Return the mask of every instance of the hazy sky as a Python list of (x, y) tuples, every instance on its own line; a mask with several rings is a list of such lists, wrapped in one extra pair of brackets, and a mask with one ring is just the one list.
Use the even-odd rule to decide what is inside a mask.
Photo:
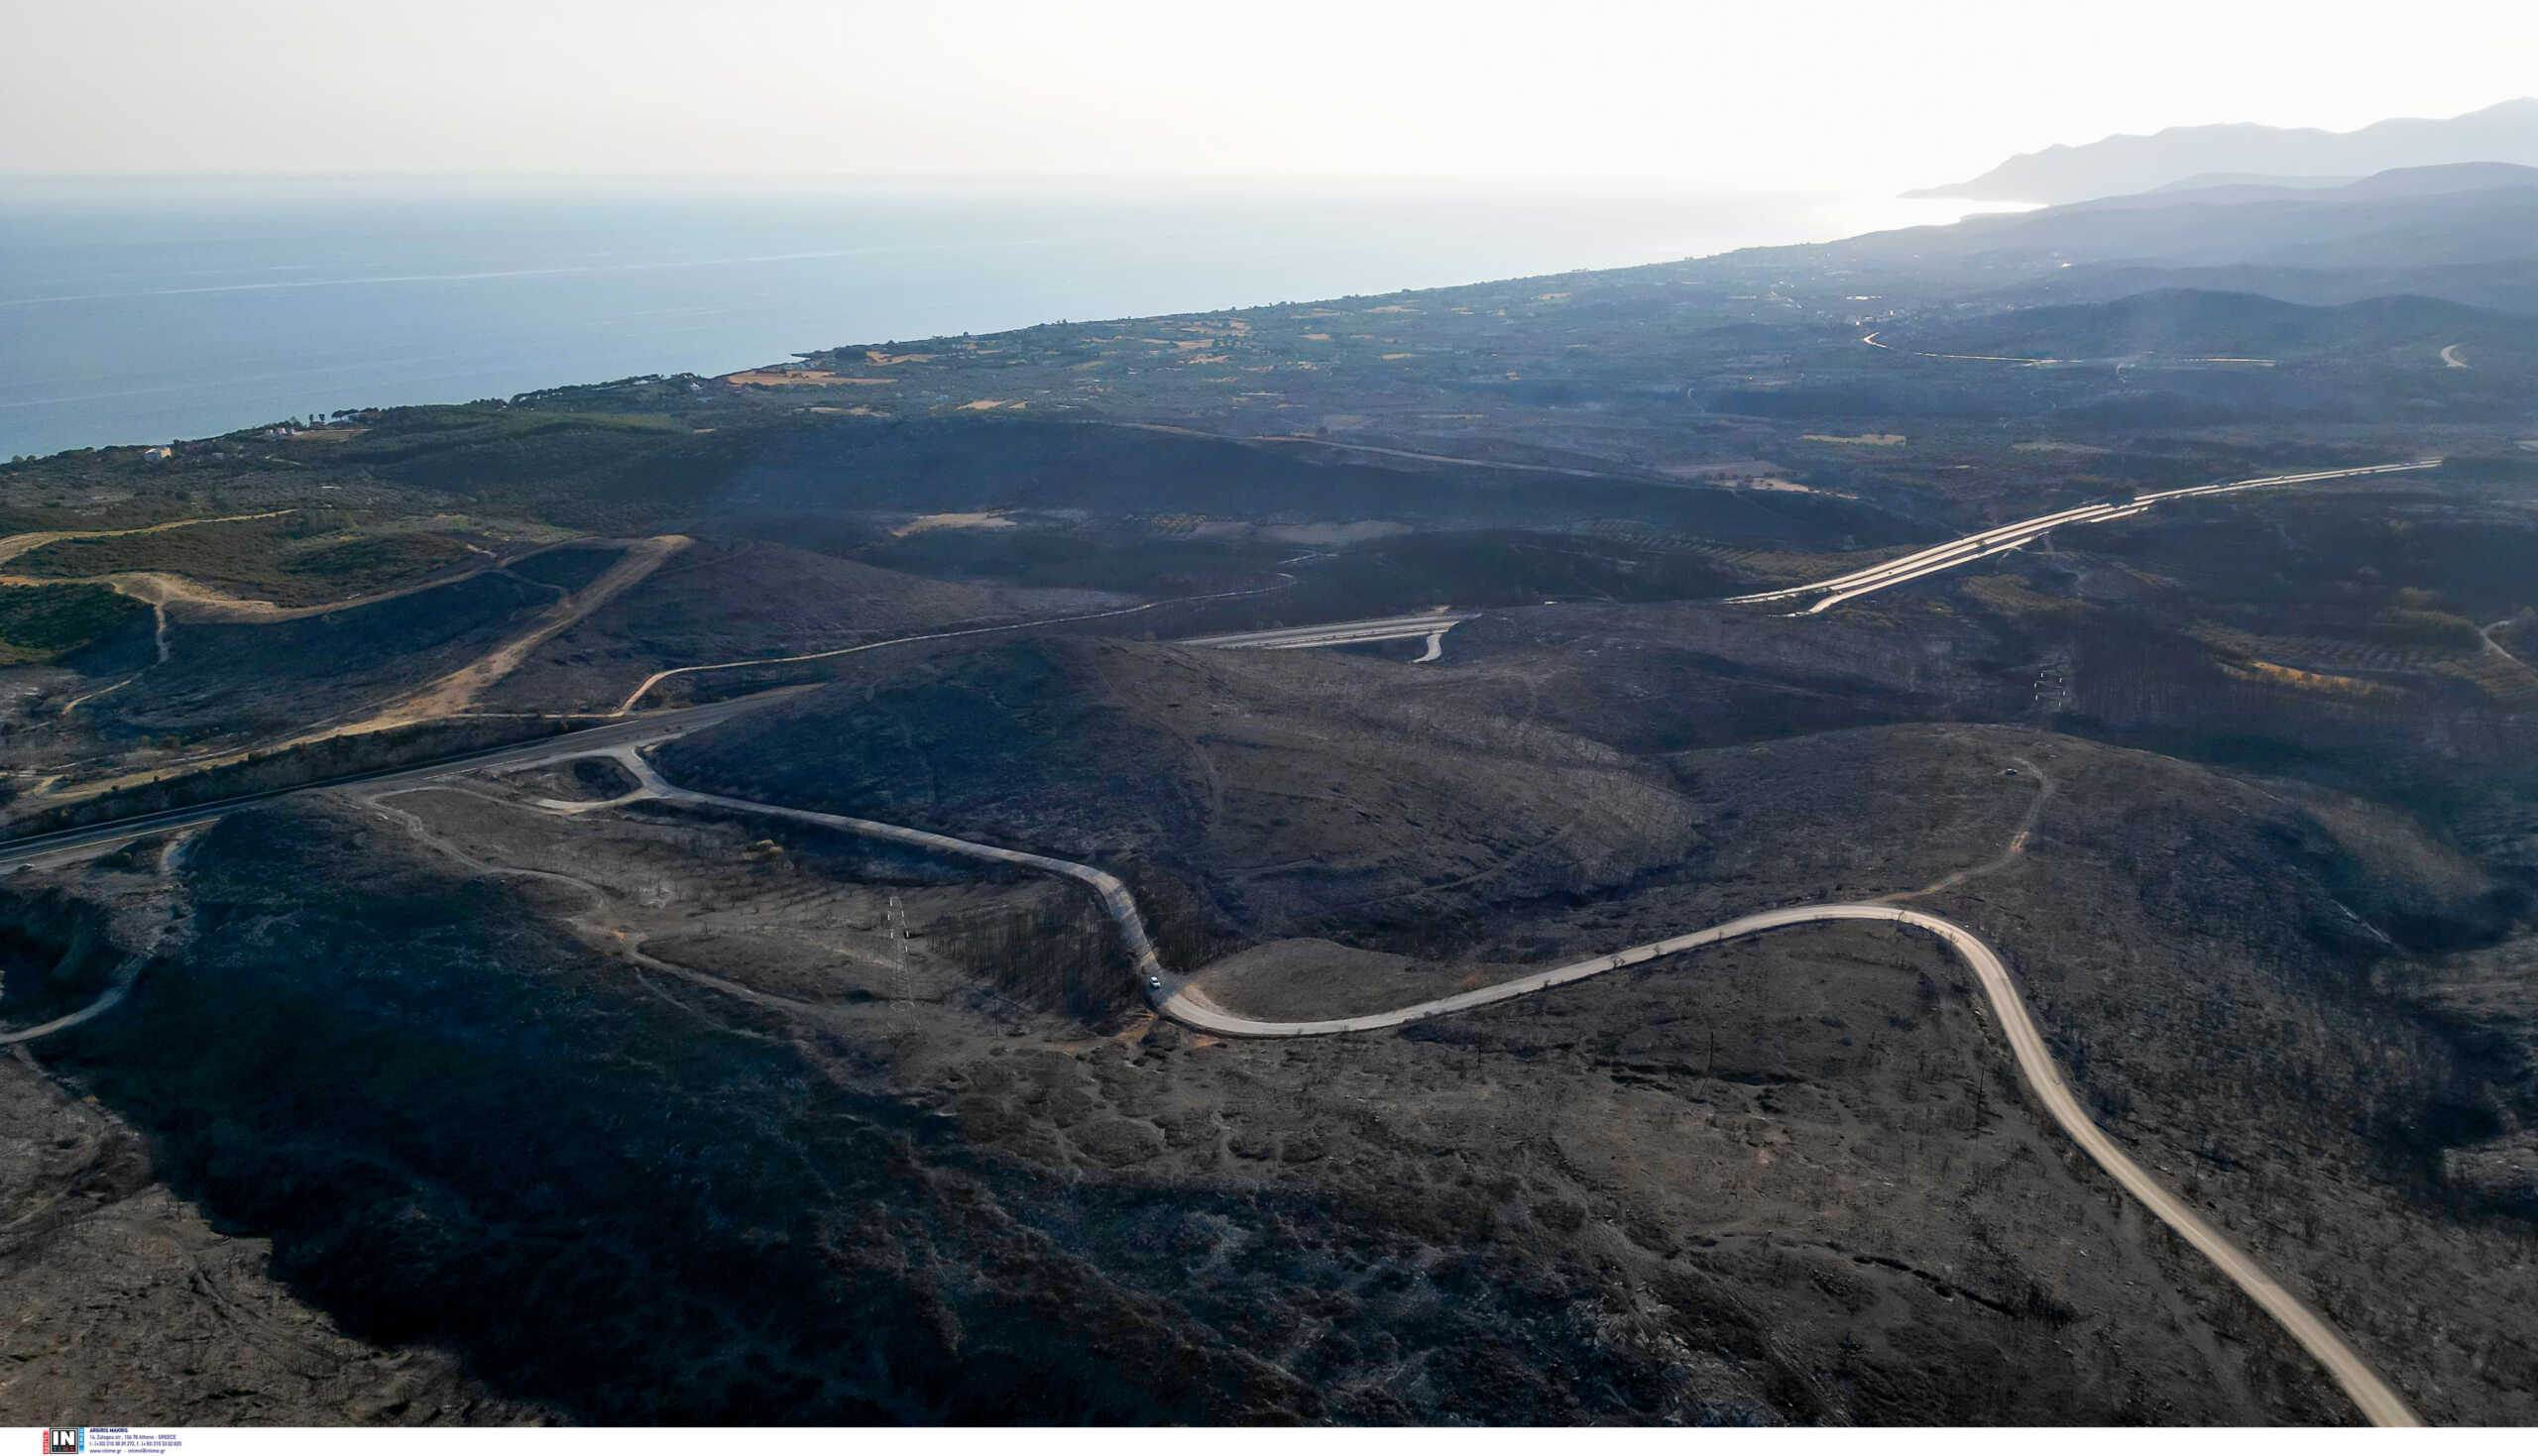
[(2538, 89), (2538, 4), (2415, 0), (2402, 6), (2207, 0), (1929, 0), (1595, 3), (1124, 0), (33, 0), (10, 7), (8, 80), (0, 89), (0, 171), (235, 171), (1020, 173), (1188, 172), (1677, 180), (1688, 185), (1885, 188), (1953, 180), (2020, 150), (2177, 124), (2241, 120), (2346, 129), (2391, 115), (2450, 115)]

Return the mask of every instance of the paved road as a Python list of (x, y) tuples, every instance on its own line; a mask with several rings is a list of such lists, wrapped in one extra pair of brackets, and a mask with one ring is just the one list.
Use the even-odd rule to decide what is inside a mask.
[[(1843, 921), (1885, 921), (1923, 930), (1950, 946), (1981, 980), (2023, 1076), (2064, 1133), (2146, 1208), (2205, 1256), (2312, 1353), (2375, 1425), (2419, 1425), (2411, 1409), (2325, 1321), (2127, 1155), (2092, 1121), (2064, 1082), (2003, 959), (1972, 932), (1940, 917), (1889, 904), (1836, 903), (1775, 910), (1527, 975), (1498, 985), (1370, 1015), (1307, 1021), (1267, 1021), (1226, 1012), (1162, 963), (1130, 891), (1117, 877), (1088, 865), (907, 828), (688, 790), (667, 782), (632, 748), (721, 722), (801, 689), (782, 689), (402, 769), (347, 776), (299, 788), (417, 785), (443, 776), (605, 754), (626, 763), (652, 795), (670, 801), (798, 820), (868, 838), (1060, 875), (1093, 889), (1116, 926), (1150, 1003), (1165, 1017), (1216, 1035), (1250, 1038), (1308, 1037), (1380, 1030), (1504, 1002), (1648, 961), (1774, 930)], [(2430, 467), (2430, 460), (2239, 482), (2160, 493), (2127, 504), (2080, 507), (1990, 530), (1822, 583), (1733, 600), (1759, 603), (1829, 592), (1810, 612), (2022, 544), (2058, 524), (2116, 518), (2164, 500)], [(300, 791), (282, 789), (0, 844), (0, 871), (90, 854), (146, 835), (207, 823), (237, 808)], [(1276, 648), (1439, 635), (1469, 615), (1425, 614), (1205, 639), (1189, 645)], [(98, 1015), (119, 1001), (129, 982), (121, 981), (95, 1004), (59, 1021), (0, 1038), (0, 1042), (31, 1039)]]
[(2120, 1149), (2085, 1111), (2062, 1077), (2006, 964), (1994, 950), (1965, 928), (1935, 915), (1891, 905), (1838, 903), (1768, 911), (1709, 928), (1564, 965), (1490, 987), (1371, 1015), (1317, 1021), (1265, 1021), (1228, 1014), (1185, 987), (1172, 991), (1160, 1008), (1177, 1021), (1218, 1035), (1241, 1037), (1300, 1037), (1377, 1030), (1503, 1002), (1680, 952), (1777, 930), (1839, 921), (1887, 921), (1925, 930), (1948, 945), (1980, 979), (2023, 1076), (2060, 1129), (2122, 1186), (2242, 1288), (2314, 1356), (2375, 1426), (2420, 1425), (2410, 1407), (2328, 1323), (2280, 1285), (2254, 1260)]
[[(1482, 989), (1363, 1016), (1306, 1021), (1270, 1021), (1227, 1013), (1163, 964), (1126, 884), (1094, 866), (897, 826), (683, 789), (663, 778), (633, 748), (727, 720), (798, 688), (654, 716), (404, 769), (351, 776), (305, 787), (417, 785), (448, 775), (604, 754), (625, 763), (650, 793), (664, 800), (811, 823), (864, 837), (1064, 876), (1092, 889), (1114, 922), (1147, 999), (1160, 1013), (1195, 1029), (1236, 1038), (1292, 1038), (1378, 1030), (1492, 1005), (1667, 956), (1773, 930), (1840, 921), (1881, 921), (1915, 927), (1940, 938), (1975, 971), (1999, 1019), (2022, 1073), (2057, 1124), (2109, 1175), (2250, 1295), (2315, 1356), (2374, 1425), (2418, 1425), (2412, 1410), (2325, 1321), (2118, 1148), (2085, 1112), (2062, 1078), (2003, 959), (1972, 932), (1940, 917), (1888, 904), (1841, 903), (1784, 908), (1556, 967)], [(141, 836), (208, 822), (238, 808), (295, 791), (280, 790), (0, 844), (0, 870), (87, 854)], [(130, 985), (127, 977), (89, 1007), (56, 1022), (7, 1035), (5, 1041), (28, 1041), (110, 1010)]]
[[(719, 723), (807, 689), (795, 685), (697, 707), (647, 715), (506, 747), (478, 751), (413, 767), (364, 773), (229, 797), (192, 806), (0, 842), (0, 873), (28, 864), (69, 861), (148, 836), (209, 823), (237, 809), (305, 790), (364, 785), (416, 784), (455, 774), (551, 762), (620, 745), (652, 743)], [(1378, 635), (1348, 636), (1371, 623), (1361, 622), (1284, 629), (1284, 633), (1328, 634), (1330, 641), (1437, 635), (1476, 614), (1433, 614), (1395, 619), (1417, 627)], [(1089, 618), (1073, 616), (894, 639), (839, 651), (854, 652), (907, 642), (1027, 628)], [(1328, 645), (1321, 640), (1255, 644), (1224, 639), (1205, 639), (1192, 645)], [(1172, 604), (1152, 603), (1092, 616), (1119, 616)]]
[(2420, 1425), (2410, 1407), (2326, 1321), (2275, 1281), (2260, 1265), (2122, 1151), (2092, 1120), (2064, 1081), (2002, 956), (1972, 932), (1941, 917), (1889, 904), (1841, 903), (1782, 908), (1560, 966), (1481, 989), (1366, 1016), (1278, 1022), (1236, 1015), (1215, 1005), (1161, 962), (1131, 893), (1119, 879), (1092, 866), (912, 829), (678, 788), (629, 750), (616, 755), (662, 799), (816, 824), (870, 838), (1062, 875), (1093, 888), (1115, 924), (1149, 1002), (1161, 1014), (1192, 1028), (1233, 1038), (1295, 1038), (1378, 1030), (1492, 1005), (1677, 953), (1776, 930), (1833, 922), (1872, 921), (1909, 926), (1936, 936), (1976, 972), (2023, 1075), (2058, 1126), (2115, 1180), (2243, 1289), (2314, 1356), (2375, 1426)]
[(0, 874), (25, 865), (67, 862), (146, 836), (210, 823), (238, 809), (307, 790), (348, 786), (419, 784), (454, 774), (524, 766), (618, 746), (659, 741), (719, 723), (804, 690), (797, 686), (572, 731), (522, 743), (459, 755), (417, 766), (350, 775), (289, 787), (244, 794), (189, 807), (0, 842)]
[(1154, 988), (1173, 984), (1151, 941), (1133, 896), (1122, 881), (1100, 869), (1071, 861), (966, 840), (926, 831), (684, 789), (667, 780), (629, 747), (608, 754), (626, 765), (650, 792), (661, 799), (814, 824), (861, 836), (970, 858), (1020, 866), (1073, 879), (1092, 889), (1111, 917), (1150, 1000), (1162, 1001), (1166, 994)]
[[(454, 774), (524, 767), (615, 749), (634, 761), (632, 747), (674, 737), (765, 705), (802, 689), (788, 688), (726, 702), (559, 734), (526, 743), (464, 754), (414, 767), (377, 771), (232, 797), (195, 806), (0, 842), (0, 875), (28, 866), (61, 864), (97, 855), (142, 837), (206, 825), (239, 809), (308, 790), (359, 785), (386, 788), (416, 786)], [(117, 1006), (131, 990), (145, 963), (141, 957), (129, 957), (118, 969), (110, 986), (91, 1004), (50, 1022), (0, 1034), (0, 1047), (33, 1041), (92, 1020)]]
[(2163, 503), (2277, 487), (2435, 468), (2443, 462), (2437, 457), (2415, 461), (2251, 479), (2145, 494), (2127, 502), (2091, 504), (1988, 529), (1844, 575), (1809, 584), (1725, 599), (1733, 604), (1761, 604), (1819, 597), (1798, 616), (1821, 613), (1849, 601), (2029, 544), (2059, 526), (2127, 517)]
[(1177, 645), (1220, 649), (1281, 650), (1427, 637), (1440, 639), (1444, 631), (1480, 614), (1473, 612), (1439, 612), (1218, 635), (1184, 640)]
[(1261, 595), (1291, 587), (1297, 578), (1281, 571), (1277, 582), (1265, 587), (1154, 601), (1105, 611), (916, 634), (801, 654), (694, 665), (655, 672), (642, 681), (616, 710), (621, 715), (631, 713), (660, 683), (674, 677), (730, 669), (790, 664), (851, 655), (916, 642), (951, 639), (997, 632), (1015, 632), (1034, 628), (1135, 615), (1163, 608)]

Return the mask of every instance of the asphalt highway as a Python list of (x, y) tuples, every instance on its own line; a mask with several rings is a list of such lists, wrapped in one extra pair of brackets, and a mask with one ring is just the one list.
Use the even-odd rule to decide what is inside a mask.
[(519, 767), (613, 747), (655, 742), (722, 722), (803, 690), (796, 687), (594, 727), (512, 745), (466, 753), (420, 765), (351, 775), (299, 785), (244, 794), (176, 809), (0, 842), (0, 874), (22, 866), (80, 858), (146, 836), (207, 824), (241, 808), (308, 790), (360, 785), (387, 787), (415, 785), (454, 774)]
[(1276, 583), (1267, 587), (1161, 600), (1096, 612), (914, 634), (806, 653), (702, 664), (656, 671), (644, 679), (618, 708), (619, 715), (631, 714), (657, 685), (670, 678), (736, 668), (774, 666), (848, 656), (916, 642), (944, 640), (1131, 616), (1168, 607), (1235, 599), (1285, 590), (1297, 580), (1292, 574), (1280, 572)]
[(1438, 636), (1478, 613), (1442, 611), (1431, 613), (1217, 635), (1185, 640), (1177, 645), (1220, 649), (1281, 650)]
[(1725, 599), (1732, 604), (1761, 604), (1820, 597), (1799, 616), (1820, 613), (1849, 601), (2031, 543), (2058, 526), (2108, 520), (2134, 514), (2163, 503), (2276, 487), (2434, 468), (2442, 463), (2438, 457), (2414, 461), (2246, 480), (2144, 494), (2128, 501), (2099, 503), (2054, 512), (1974, 533), (1851, 573), (1810, 584)]
[[(1162, 963), (1127, 885), (1094, 866), (913, 829), (683, 789), (667, 781), (633, 749), (732, 719), (804, 689), (785, 688), (713, 704), (659, 713), (411, 767), (350, 775), (0, 843), (0, 872), (86, 856), (145, 836), (205, 824), (237, 809), (307, 789), (411, 787), (454, 774), (516, 768), (604, 753), (625, 763), (653, 798), (733, 812), (779, 817), (966, 858), (1003, 863), (1071, 879), (1094, 891), (1116, 926), (1146, 999), (1160, 1014), (1195, 1029), (1229, 1038), (1293, 1038), (1375, 1031), (1488, 1006), (1735, 939), (1811, 924), (1874, 920), (1912, 927), (1946, 943), (1979, 978), (2025, 1080), (2061, 1130), (2115, 1180), (2249, 1295), (2314, 1356), (2374, 1425), (2419, 1425), (2409, 1405), (2325, 1321), (2123, 1151), (2092, 1121), (2059, 1073), (2003, 958), (1970, 930), (1934, 915), (1890, 904), (1837, 903), (1778, 909), (1562, 965), (1469, 992), (1363, 1016), (1273, 1022), (1227, 1012)], [(1816, 599), (1807, 614), (2024, 545), (2060, 525), (2115, 519), (2171, 500), (2430, 468), (2434, 459), (2193, 487), (2073, 508), (1990, 529), (1822, 582), (1731, 599), (1741, 604)], [(1439, 612), (1192, 639), (1185, 646), (1270, 650), (1427, 637), (1433, 659), (1446, 630), (1477, 614)], [(109, 1010), (130, 986), (125, 978), (93, 1005), (57, 1022), (0, 1037), (0, 1044), (42, 1036)], [(900, 639), (921, 640), (1049, 624), (1018, 623)], [(627, 711), (657, 683), (681, 669), (651, 677), (628, 701)], [(1061, 620), (1127, 614), (1142, 607)]]

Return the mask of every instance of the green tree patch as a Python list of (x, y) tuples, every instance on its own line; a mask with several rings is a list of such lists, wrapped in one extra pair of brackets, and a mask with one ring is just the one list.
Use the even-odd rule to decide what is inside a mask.
[(109, 633), (133, 616), (149, 610), (143, 604), (98, 584), (72, 584), (41, 587), (0, 587), (0, 663), (14, 665), (55, 660)]

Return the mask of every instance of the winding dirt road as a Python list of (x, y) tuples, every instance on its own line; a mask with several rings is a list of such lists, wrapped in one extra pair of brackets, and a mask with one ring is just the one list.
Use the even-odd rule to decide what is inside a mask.
[(529, 625), (482, 657), (432, 683), (351, 730), (363, 730), (451, 716), (466, 711), (483, 692), (519, 667), (531, 651), (578, 622), (611, 600), (651, 575), (670, 558), (693, 543), (688, 536), (672, 534), (636, 540), (600, 577), (555, 602)]
[[(1161, 961), (1130, 889), (1118, 878), (1094, 866), (909, 828), (684, 789), (664, 779), (636, 748), (735, 716), (750, 704), (718, 704), (575, 734), (580, 742), (521, 745), (423, 768), (358, 776), (349, 781), (385, 788), (490, 767), (515, 769), (603, 755), (625, 764), (642, 788), (615, 802), (646, 798), (736, 813), (784, 818), (890, 842), (1061, 876), (1092, 889), (1113, 922), (1149, 1002), (1159, 1014), (1197, 1030), (1226, 1037), (1274, 1039), (1336, 1035), (1381, 1030), (1493, 1005), (1729, 941), (1807, 925), (1879, 921), (1931, 934), (1963, 959), (1983, 988), (2022, 1075), (2056, 1125), (2127, 1192), (2214, 1265), (2311, 1354), (2375, 1426), (2420, 1425), (2411, 1407), (2331, 1325), (2126, 1153), (2093, 1121), (2063, 1078), (2002, 955), (1971, 931), (1942, 917), (1890, 902), (1844, 902), (1781, 908), (1532, 973), (1495, 985), (1368, 1015), (1332, 1019), (1280, 1021), (1243, 1016), (1218, 1006)], [(223, 803), (19, 841), (0, 851), (0, 867), (84, 855), (141, 834), (209, 822), (237, 805)], [(0, 1036), (0, 1045), (39, 1038), (101, 1015), (122, 999), (139, 967), (133, 961), (99, 1000), (64, 1018)], [(2002, 855), (1966, 874), (1988, 871), (2021, 851), (2051, 785), (2039, 772), (2039, 796)], [(278, 792), (243, 797), (242, 804), (281, 796)]]
[[(2327, 1321), (2121, 1149), (2093, 1120), (2065, 1082), (2002, 955), (1971, 931), (1942, 917), (1889, 903), (1836, 903), (1781, 908), (1542, 971), (1488, 987), (1369, 1015), (1311, 1021), (1265, 1021), (1227, 1012), (1162, 964), (1129, 888), (1114, 876), (1092, 866), (912, 829), (683, 789), (666, 780), (631, 746), (607, 750), (660, 800), (802, 821), (865, 837), (1061, 875), (1092, 888), (1114, 922), (1149, 1001), (1159, 1013), (1192, 1028), (1227, 1038), (1296, 1038), (1382, 1030), (1500, 1003), (1724, 942), (1808, 925), (1860, 921), (1889, 923), (1925, 932), (1947, 945), (1976, 975), (1999, 1021), (2020, 1072), (2054, 1122), (2102, 1170), (2259, 1305), (2315, 1358), (2373, 1425), (2402, 1427), (2422, 1424), (2409, 1405)], [(2012, 842), (2016, 854), (2031, 830), (2032, 812)]]
[(97, 539), (159, 533), (190, 526), (272, 518), (288, 514), (298, 506), (226, 516), (182, 518), (134, 527), (83, 530), (61, 529), (19, 533), (0, 538), (0, 562), (5, 562), (36, 548), (61, 540), (78, 539)]
[[(2003, 956), (1970, 930), (1944, 918), (1891, 902), (1845, 902), (1780, 908), (1525, 975), (1496, 985), (1368, 1015), (1319, 1020), (1263, 1020), (1226, 1011), (1161, 961), (1129, 887), (1111, 874), (1089, 865), (908, 828), (688, 790), (666, 781), (634, 748), (638, 725), (607, 748), (581, 747), (543, 755), (528, 747), (501, 755), (507, 767), (604, 754), (625, 763), (651, 798), (730, 812), (784, 818), (971, 859), (1008, 864), (1074, 880), (1096, 893), (1116, 928), (1148, 1001), (1163, 1017), (1216, 1036), (1264, 1039), (1336, 1035), (1381, 1030), (1493, 1005), (1726, 942), (1802, 926), (1850, 922), (1885, 922), (1934, 936), (1964, 961), (1984, 989), (2021, 1074), (2056, 1125), (2113, 1179), (2250, 1297), (2310, 1353), (2375, 1426), (2420, 1425), (2406, 1401), (2319, 1315), (2125, 1152), (2095, 1123), (2063, 1079)], [(1758, 602), (1828, 593), (1809, 612), (2020, 545), (2060, 523), (2113, 518), (2161, 500), (2427, 467), (2435, 460), (2278, 477), (2160, 493), (2136, 503), (2086, 506), (1986, 531), (1828, 581), (1736, 600)], [(498, 650), (400, 704), (406, 716), (433, 716), (462, 707), (538, 645), (649, 572), (687, 542), (666, 536), (637, 547), (601, 579), (561, 602)], [(627, 715), (661, 681), (684, 674), (835, 657), (892, 645), (1124, 616), (1169, 605), (1254, 595), (1272, 587), (1039, 620), (928, 633), (809, 654), (669, 669), (646, 678), (617, 711)], [(58, 1021), (0, 1036), (0, 1045), (46, 1035), (109, 1011), (130, 986), (129, 972), (92, 1005)], [(2020, 851), (2036, 816), (2032, 810), (2003, 857), (1966, 874), (1986, 871)], [(76, 832), (54, 838), (86, 845), (105, 841), (103, 832)], [(184, 823), (218, 816), (219, 806), (182, 815)], [(641, 739), (674, 734), (666, 722)], [(699, 724), (729, 713), (693, 711)], [(445, 766), (412, 775), (418, 779), (454, 770)]]
[[(328, 602), (290, 608), (257, 598), (235, 596), (177, 573), (145, 568), (83, 576), (33, 576), (0, 572), (0, 585), (37, 587), (95, 582), (153, 607), (161, 615), (164, 656), (165, 608), (179, 603), (206, 619), (266, 622), (302, 619), (411, 596), (505, 567), (505, 561), (481, 547), (469, 548), (483, 560), (465, 563), (392, 588)], [(154, 534), (191, 526), (276, 518), (303, 506), (245, 514), (177, 519), (146, 526), (105, 530), (64, 530), (30, 532), (0, 538), (0, 565), (51, 542)]]
[(90, 1021), (110, 1010), (124, 999), (137, 981), (144, 962), (139, 956), (128, 957), (119, 965), (109, 986), (97, 999), (80, 1009), (45, 1023), (0, 1035), (0, 1046), (8, 1046), (37, 1040)]

